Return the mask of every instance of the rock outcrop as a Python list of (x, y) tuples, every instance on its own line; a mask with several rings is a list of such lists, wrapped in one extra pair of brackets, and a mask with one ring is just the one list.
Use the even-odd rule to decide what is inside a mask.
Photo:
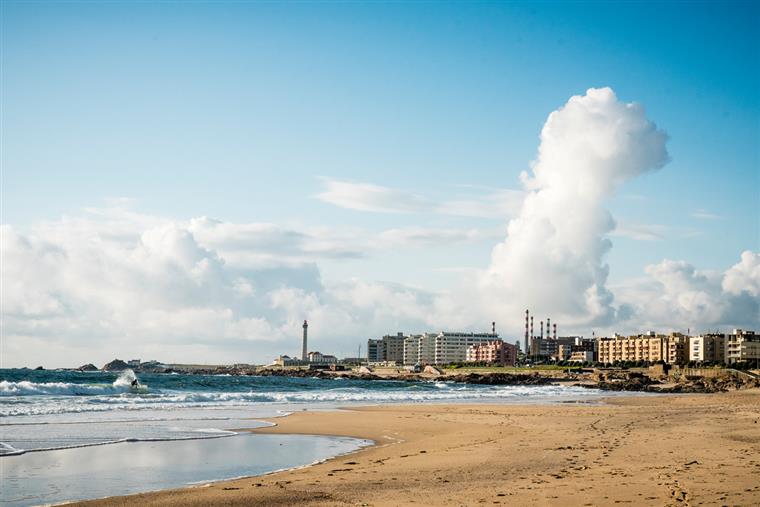
[(92, 371), (98, 371), (98, 368), (91, 363), (89, 363), (76, 368), (77, 371), (87, 372)]
[(121, 371), (129, 369), (129, 365), (125, 362), (119, 359), (115, 359), (103, 366), (102, 371)]
[(454, 382), (474, 384), (495, 385), (547, 385), (557, 383), (557, 379), (536, 374), (530, 374), (490, 373), (471, 373), (465, 374), (446, 376), (444, 380)]

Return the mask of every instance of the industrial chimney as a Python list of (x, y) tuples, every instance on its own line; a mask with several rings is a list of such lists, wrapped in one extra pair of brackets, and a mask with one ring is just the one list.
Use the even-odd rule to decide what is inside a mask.
[(540, 321), (540, 338), (543, 339), (544, 337), (544, 322), (542, 321)]
[[(524, 338), (525, 344), (525, 353), (527, 356), (529, 349), (529, 340), (528, 329), (529, 315), (529, 311), (530, 310), (526, 309), (525, 314), (526, 315), (525, 320), (525, 334)], [(530, 318), (532, 322), (532, 317), (530, 317)]]
[(546, 323), (546, 340), (551, 339), (551, 329), (550, 318), (547, 318)]
[(306, 320), (304, 320), (303, 327), (302, 351), (302, 361), (306, 362), (308, 361), (307, 342), (307, 336), (308, 324)]
[(530, 335), (531, 337), (535, 337), (534, 331), (533, 320), (533, 316), (531, 316), (530, 319)]
[(553, 325), (553, 339), (556, 340), (557, 340), (557, 326), (555, 322)]
[(493, 321), (492, 324), (492, 334), (496, 335), (495, 325), (495, 321)]

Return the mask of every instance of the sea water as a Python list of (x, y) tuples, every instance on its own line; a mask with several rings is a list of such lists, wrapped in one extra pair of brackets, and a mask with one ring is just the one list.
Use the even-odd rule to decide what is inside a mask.
[[(28, 505), (176, 487), (196, 482), (254, 475), (309, 463), (356, 449), (369, 443), (358, 439), (304, 436), (241, 435), (237, 429), (265, 425), (256, 419), (278, 417), (297, 410), (317, 410), (359, 404), (442, 402), (543, 403), (593, 399), (610, 393), (570, 386), (493, 386), (434, 381), (416, 382), (214, 375), (140, 374), (137, 387), (131, 384), (136, 377), (130, 369), (121, 373), (0, 369), (0, 504)], [(271, 448), (276, 445), (278, 452), (276, 460)]]

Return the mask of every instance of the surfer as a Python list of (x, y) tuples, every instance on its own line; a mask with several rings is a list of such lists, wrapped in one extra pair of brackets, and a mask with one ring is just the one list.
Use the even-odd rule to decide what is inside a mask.
[(132, 388), (133, 387), (138, 387), (139, 385), (139, 383), (136, 377), (131, 383)]

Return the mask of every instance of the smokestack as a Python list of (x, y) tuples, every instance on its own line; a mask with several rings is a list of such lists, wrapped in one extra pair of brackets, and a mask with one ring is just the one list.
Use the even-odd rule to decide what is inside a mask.
[(528, 333), (529, 309), (526, 309), (525, 314), (526, 315), (525, 320), (525, 334), (524, 338), (525, 344), (525, 353), (527, 356), (529, 350)]
[(543, 339), (544, 337), (544, 325), (543, 321), (540, 321), (540, 338)]
[(308, 362), (307, 343), (307, 336), (308, 324), (306, 320), (304, 320), (303, 327), (302, 351), (302, 361), (306, 362), (307, 360)]
[(556, 323), (554, 324), (553, 325), (553, 339), (556, 340), (557, 340), (557, 327)]
[(495, 326), (495, 322), (496, 321), (492, 322), (492, 334), (496, 334)]
[(547, 318), (546, 323), (546, 339), (550, 339), (551, 337), (551, 329), (550, 318)]
[(530, 319), (530, 335), (531, 337), (535, 337), (534, 330), (533, 320), (533, 316), (531, 316)]

